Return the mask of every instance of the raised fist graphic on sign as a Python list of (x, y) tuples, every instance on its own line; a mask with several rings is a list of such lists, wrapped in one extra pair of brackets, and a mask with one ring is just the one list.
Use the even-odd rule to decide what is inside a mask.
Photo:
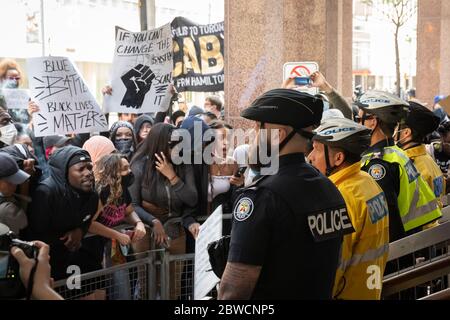
[(145, 96), (150, 89), (152, 84), (153, 79), (155, 79), (155, 75), (148, 65), (147, 66), (140, 64), (130, 70), (125, 74), (121, 78), (127, 90), (122, 100), (121, 104), (131, 108), (141, 109)]

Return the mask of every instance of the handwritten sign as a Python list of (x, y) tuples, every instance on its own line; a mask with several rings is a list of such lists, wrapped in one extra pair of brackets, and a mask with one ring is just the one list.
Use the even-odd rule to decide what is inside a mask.
[(99, 106), (92, 95), (74, 64), (66, 57), (41, 57), (28, 59), (27, 64), (31, 96), (32, 100), (36, 102), (41, 111), (33, 115), (34, 130), (36, 137), (61, 134), (82, 133), (108, 131), (107, 121)]
[(208, 218), (201, 226), (195, 246), (195, 259), (194, 282), (194, 299), (197, 300), (204, 298), (208, 293), (220, 280), (214, 273), (211, 266), (207, 249), (208, 244), (221, 238), (222, 234), (222, 221), (223, 217), (222, 206), (219, 206)]
[(5, 99), (7, 108), (10, 109), (27, 109), (30, 95), (29, 90), (23, 89), (4, 89), (3, 88), (2, 93)]
[(111, 85), (113, 90), (112, 95), (106, 95), (104, 101), (104, 112), (142, 113), (164, 111), (169, 107), (170, 98), (169, 85), (172, 79), (173, 56), (172, 47), (172, 37), (170, 23), (160, 28), (139, 32), (131, 32), (116, 26), (116, 43), (112, 74)]

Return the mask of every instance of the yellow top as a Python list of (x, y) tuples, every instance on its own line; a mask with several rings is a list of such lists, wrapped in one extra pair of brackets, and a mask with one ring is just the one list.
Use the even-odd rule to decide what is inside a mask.
[(355, 232), (344, 237), (340, 261), (336, 275), (333, 296), (337, 299), (364, 299), (371, 300), (380, 299), (381, 293), (382, 279), (388, 255), (389, 243), (389, 226), (388, 207), (384, 193), (374, 179), (367, 173), (360, 170), (360, 163), (356, 163), (330, 176), (330, 180), (335, 184), (341, 193), (346, 203), (348, 212), (355, 230)]

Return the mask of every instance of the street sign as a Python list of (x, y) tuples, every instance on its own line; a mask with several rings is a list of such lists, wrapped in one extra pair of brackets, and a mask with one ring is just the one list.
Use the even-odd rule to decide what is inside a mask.
[[(283, 80), (287, 80), (288, 78), (301, 77), (309, 77), (313, 73), (319, 70), (319, 66), (317, 62), (286, 62), (283, 67)], [(313, 95), (317, 94), (319, 92), (318, 88), (311, 88), (307, 86), (297, 87), (297, 90), (309, 93)]]

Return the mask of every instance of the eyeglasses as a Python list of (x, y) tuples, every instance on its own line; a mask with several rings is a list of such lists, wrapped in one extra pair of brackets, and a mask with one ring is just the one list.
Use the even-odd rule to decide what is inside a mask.
[(354, 117), (355, 121), (356, 122), (360, 124), (362, 123), (363, 117), (365, 121), (366, 120), (371, 120), (375, 118), (375, 116), (371, 115), (366, 115), (365, 117), (363, 116), (364, 117), (356, 116)]

